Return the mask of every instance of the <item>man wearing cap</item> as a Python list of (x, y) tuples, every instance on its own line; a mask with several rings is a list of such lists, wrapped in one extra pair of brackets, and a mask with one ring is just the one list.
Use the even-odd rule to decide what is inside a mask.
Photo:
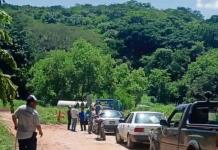
[(12, 116), (13, 121), (15, 130), (17, 130), (17, 137), (19, 145), (19, 150), (36, 150), (37, 148), (37, 140), (36, 135), (37, 137), (36, 129), (37, 129), (41, 137), (43, 134), (39, 120), (39, 116), (37, 111), (36, 110), (37, 100), (35, 96), (34, 95), (30, 95), (27, 99), (26, 105), (23, 105), (18, 108), (14, 113)]

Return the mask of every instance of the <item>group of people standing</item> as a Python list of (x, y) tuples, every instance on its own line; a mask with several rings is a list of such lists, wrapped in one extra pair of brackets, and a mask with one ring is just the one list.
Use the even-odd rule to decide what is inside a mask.
[(98, 115), (101, 109), (101, 105), (100, 104), (96, 104), (95, 107), (90, 107), (85, 113), (84, 108), (84, 107), (85, 106), (81, 105), (81, 110), (79, 113), (79, 109), (78, 111), (77, 106), (71, 107), (73, 106), (68, 106), (67, 117), (68, 115), (68, 124), (67, 129), (76, 132), (76, 126), (79, 119), (81, 130), (81, 131), (85, 130), (86, 132), (86, 125), (88, 125), (88, 120), (89, 120), (94, 117), (92, 116)]
[[(71, 130), (75, 132), (76, 132), (76, 127), (78, 120), (79, 120), (81, 128), (81, 131), (85, 130), (86, 132), (86, 126), (88, 123), (88, 119), (87, 114), (88, 113), (84, 112), (84, 108), (82, 106), (80, 113), (76, 107), (73, 107), (69, 106), (68, 109), (67, 113), (68, 119), (68, 130)], [(70, 128), (71, 126), (71, 129)]]

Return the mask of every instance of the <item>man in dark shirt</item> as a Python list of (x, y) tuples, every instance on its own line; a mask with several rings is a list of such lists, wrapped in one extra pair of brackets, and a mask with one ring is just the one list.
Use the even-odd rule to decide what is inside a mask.
[(83, 126), (85, 131), (86, 131), (86, 115), (83, 108), (82, 107), (80, 114), (79, 112), (79, 117), (80, 121), (81, 131), (83, 131)]
[(68, 106), (67, 115), (68, 121), (68, 125), (67, 129), (70, 130), (71, 122), (71, 106)]

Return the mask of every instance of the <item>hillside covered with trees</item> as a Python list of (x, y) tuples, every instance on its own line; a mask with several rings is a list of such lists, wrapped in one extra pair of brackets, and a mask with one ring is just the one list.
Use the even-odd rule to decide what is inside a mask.
[[(73, 99), (91, 94), (95, 97), (120, 99), (123, 102), (126, 108), (132, 108), (140, 104), (144, 104), (148, 102), (169, 103), (180, 103), (198, 100), (202, 100), (205, 91), (211, 91), (215, 98), (218, 92), (218, 16), (215, 15), (206, 20), (199, 11), (195, 11), (188, 8), (182, 8), (161, 10), (154, 8), (150, 3), (142, 3), (132, 0), (122, 4), (102, 5), (97, 6), (87, 5), (78, 5), (68, 8), (64, 8), (60, 6), (44, 7), (22, 6), (17, 6), (5, 4), (0, 7), (4, 11), (12, 17), (11, 25), (2, 25), (2, 28), (11, 36), (11, 42), (5, 42), (3, 37), (4, 32), (0, 30), (2, 32), (0, 44), (1, 49), (7, 50), (13, 57), (17, 64), (18, 69), (8, 72), (15, 75), (10, 79), (17, 85), (20, 98), (25, 98), (28, 93), (34, 93), (46, 104), (56, 105), (58, 99)], [(4, 65), (0, 65), (0, 70), (4, 70)]]

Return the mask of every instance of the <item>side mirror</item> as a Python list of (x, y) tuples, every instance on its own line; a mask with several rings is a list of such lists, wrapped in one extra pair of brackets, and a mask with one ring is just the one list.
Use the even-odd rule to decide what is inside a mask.
[(160, 119), (160, 125), (165, 126), (169, 126), (169, 124), (167, 120), (162, 119), (161, 121)]
[(122, 119), (119, 119), (119, 123), (125, 123), (125, 119), (124, 118), (120, 118)]

